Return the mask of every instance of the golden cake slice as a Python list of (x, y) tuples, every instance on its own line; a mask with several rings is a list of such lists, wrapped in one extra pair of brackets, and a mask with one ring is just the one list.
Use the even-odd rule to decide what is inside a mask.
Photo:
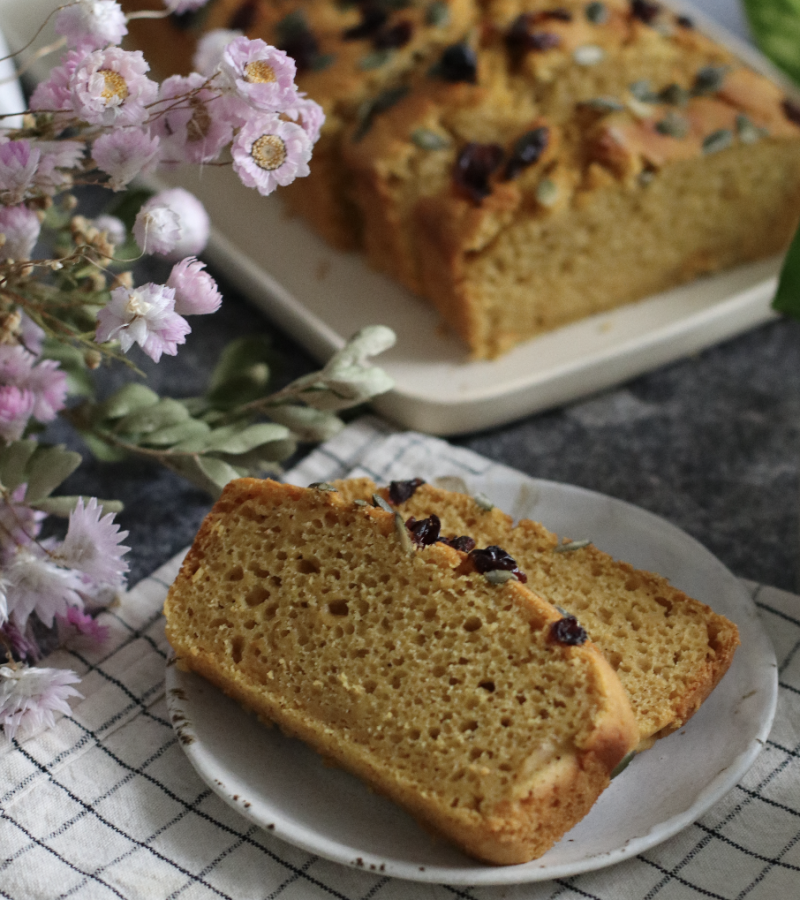
[(200, 674), (262, 717), (303, 740), (401, 805), (426, 826), (479, 859), (498, 864), (522, 863), (539, 856), (585, 815), (609, 781), (611, 771), (638, 742), (638, 733), (626, 694), (610, 666), (580, 628), (513, 578), (480, 574), (466, 555), (443, 544), (417, 548), (397, 515), (326, 489), (306, 489), (244, 478), (229, 484), (204, 522), (166, 601), (167, 635), (182, 665)]
[[(682, 726), (699, 708), (729, 668), (740, 639), (734, 623), (669, 584), (665, 578), (618, 561), (589, 543), (565, 550), (557, 536), (538, 523), (523, 518), (515, 527), (511, 518), (495, 507), (487, 509), (468, 495), (414, 482), (394, 482), (395, 488), (382, 488), (378, 493), (397, 508), (405, 519), (423, 520), (434, 514), (439, 520), (441, 537), (469, 536), (479, 548), (500, 546), (526, 575), (528, 588), (577, 618), (618, 675), (629, 696), (641, 737), (640, 751)], [(369, 499), (378, 489), (370, 479), (364, 478), (334, 483), (348, 499)], [(573, 535), (584, 540), (592, 535)]]

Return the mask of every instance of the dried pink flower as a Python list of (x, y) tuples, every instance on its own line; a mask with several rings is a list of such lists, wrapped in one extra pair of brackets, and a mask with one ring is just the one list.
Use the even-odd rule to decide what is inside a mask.
[(125, 225), (119, 218), (107, 214), (103, 214), (94, 219), (91, 224), (101, 232), (105, 232), (107, 240), (114, 246), (119, 246), (125, 243), (127, 236), (127, 231)]
[(35, 402), (34, 394), (29, 390), (12, 385), (0, 385), (0, 438), (10, 442), (19, 439), (22, 435), (32, 414)]
[(223, 299), (213, 278), (205, 270), (205, 264), (190, 256), (176, 264), (173, 268), (167, 281), (167, 285), (175, 290), (175, 310), (182, 315), (210, 314), (217, 311)]
[(43, 193), (51, 195), (62, 189), (71, 185), (74, 171), (79, 168), (85, 149), (83, 142), (67, 140), (60, 141), (37, 141), (37, 147), (42, 153), (41, 159), (33, 180), (34, 185)]
[(0, 667), (0, 722), (9, 740), (13, 740), (18, 732), (29, 733), (43, 726), (51, 727), (55, 724), (54, 711), (68, 715), (71, 711), (66, 699), (83, 696), (71, 685), (80, 682), (79, 677), (71, 670), (31, 667), (14, 667), (5, 665)]
[(206, 5), (209, 0), (165, 0), (165, 6), (172, 14), (181, 14), (187, 12), (194, 11)]
[(70, 83), (73, 107), (77, 116), (90, 124), (110, 126), (138, 126), (147, 118), (146, 107), (155, 101), (158, 89), (157, 84), (145, 76), (149, 68), (141, 51), (126, 51), (116, 47), (90, 52), (79, 64), (74, 72)]
[(30, 258), (39, 236), (41, 228), (41, 224), (35, 212), (22, 205), (0, 207), (0, 233), (6, 238), (0, 249), (0, 260), (25, 260)]
[(69, 607), (65, 616), (58, 616), (57, 619), (60, 629), (65, 627), (70, 628), (79, 634), (88, 637), (96, 643), (101, 644), (107, 640), (110, 630), (108, 626), (98, 622), (97, 618), (75, 607)]
[(9, 500), (0, 500), (0, 571), (2, 571), (18, 547), (32, 543), (40, 533), (42, 520), (46, 518), (46, 514), (25, 505), (24, 501), (27, 485), (22, 483), (11, 494)]
[(75, 0), (60, 9), (55, 20), (55, 31), (66, 38), (68, 46), (87, 51), (103, 48), (110, 44), (115, 45), (120, 43), (122, 39), (128, 32), (125, 15), (116, 0)]
[(15, 205), (21, 203), (28, 193), (37, 170), (42, 153), (38, 147), (33, 147), (28, 140), (11, 140), (0, 144), (0, 202), (6, 205)]
[(246, 123), (237, 136), (232, 147), (233, 167), (245, 186), (256, 188), (264, 196), (273, 192), (277, 187), (289, 184), (297, 177), (303, 177), (309, 174), (308, 163), (311, 157), (312, 143), (303, 128), (274, 115), (258, 117)]
[(19, 546), (4, 566), (5, 587), (9, 616), (20, 628), (24, 628), (31, 614), (35, 613), (46, 627), (51, 627), (56, 614), (65, 614), (68, 606), (83, 606), (80, 594), (81, 578), (79, 573), (58, 566), (40, 546), (32, 544), (25, 546)]
[(142, 129), (132, 127), (117, 129), (96, 138), (92, 147), (93, 159), (98, 168), (110, 176), (109, 187), (115, 191), (124, 190), (132, 179), (140, 174), (149, 172), (157, 164), (160, 147), (159, 138)]
[(297, 101), (297, 90), (294, 83), (297, 68), (294, 60), (283, 51), (269, 45), (259, 39), (252, 40), (242, 35), (229, 42), (222, 53), (220, 69), (226, 84), (253, 107), (268, 112), (279, 112)]
[(100, 343), (117, 339), (125, 353), (135, 342), (157, 363), (162, 354), (175, 355), (179, 344), (183, 344), (191, 329), (187, 322), (174, 311), (174, 289), (150, 283), (131, 290), (122, 286), (112, 291), (110, 303), (98, 313), (98, 324), (95, 340)]
[(166, 255), (174, 249), (181, 235), (181, 226), (178, 214), (163, 203), (151, 201), (142, 206), (136, 217), (133, 227), (133, 234), (136, 241), (143, 253), (155, 253)]
[(178, 217), (179, 235), (171, 251), (159, 251), (169, 260), (174, 262), (187, 256), (201, 254), (207, 243), (210, 231), (210, 222), (209, 217), (203, 205), (193, 194), (182, 188), (169, 188), (156, 194), (142, 206), (142, 210), (150, 210), (162, 206), (168, 208)]
[(304, 130), (313, 144), (318, 140), (321, 129), (325, 121), (325, 113), (320, 105), (303, 94), (299, 94), (295, 103), (283, 110), (284, 115), (297, 122)]
[(40, 422), (51, 421), (64, 406), (67, 392), (67, 381), (65, 373), (60, 369), (58, 362), (51, 360), (36, 361), (36, 357), (19, 345), (0, 345), (0, 386), (15, 386), (21, 390), (30, 392), (33, 399), (31, 414)]
[(216, 159), (222, 150), (232, 139), (235, 118), (228, 98), (205, 86), (208, 79), (196, 71), (187, 76), (172, 76), (162, 83), (160, 93), (160, 108), (164, 111), (153, 120), (153, 131), (161, 136), (164, 160), (171, 162), (185, 162), (200, 164)]
[(74, 116), (73, 101), (71, 87), (72, 79), (77, 68), (86, 55), (85, 51), (71, 50), (63, 57), (60, 65), (53, 68), (47, 80), (39, 83), (34, 90), (29, 104), (32, 111), (60, 113), (56, 120), (62, 125), (66, 124), (69, 117)]

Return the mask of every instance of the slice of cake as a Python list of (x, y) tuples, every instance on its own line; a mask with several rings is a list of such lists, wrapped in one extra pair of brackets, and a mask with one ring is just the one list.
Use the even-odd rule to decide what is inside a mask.
[[(631, 700), (641, 737), (640, 750), (681, 727), (697, 710), (729, 668), (739, 641), (736, 625), (670, 585), (666, 579), (615, 560), (589, 543), (560, 544), (558, 537), (536, 522), (522, 519), (515, 527), (511, 518), (497, 508), (479, 504), (472, 497), (414, 481), (393, 483), (393, 487), (380, 489), (379, 494), (398, 509), (405, 520), (423, 521), (434, 515), (440, 524), (435, 538), (470, 538), (477, 548), (501, 547), (527, 577), (526, 586), (576, 618), (616, 671)], [(379, 489), (367, 478), (335, 483), (345, 497), (368, 499)], [(471, 550), (469, 541), (456, 545)], [(582, 540), (592, 535), (573, 536)]]
[(243, 478), (228, 485), (203, 524), (166, 601), (167, 635), (182, 665), (199, 673), (263, 718), (281, 726), (400, 804), (423, 824), (479, 859), (498, 864), (522, 863), (542, 854), (588, 811), (608, 782), (611, 771), (639, 741), (634, 718), (618, 677), (579, 627), (506, 573), (481, 574), (465, 554), (442, 543), (418, 548), (397, 515), (327, 489), (306, 489)]

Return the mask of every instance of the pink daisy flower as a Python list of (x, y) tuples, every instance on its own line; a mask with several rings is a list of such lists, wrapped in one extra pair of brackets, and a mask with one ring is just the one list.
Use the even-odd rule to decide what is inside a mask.
[(231, 142), (233, 131), (234, 115), (227, 98), (212, 90), (202, 87), (208, 79), (194, 71), (188, 77), (172, 76), (162, 83), (160, 92), (161, 106), (164, 111), (153, 122), (153, 129), (162, 139), (164, 158), (171, 162), (186, 162), (201, 164), (216, 159), (223, 148)]
[(92, 146), (92, 154), (94, 162), (99, 169), (110, 176), (109, 187), (115, 191), (124, 190), (132, 179), (140, 174), (150, 172), (158, 162), (160, 147), (160, 141), (158, 137), (138, 128), (125, 128), (113, 130), (96, 138)]
[(294, 82), (296, 67), (294, 60), (283, 51), (269, 45), (259, 39), (251, 40), (242, 35), (234, 39), (225, 47), (220, 64), (220, 69), (229, 86), (253, 107), (269, 112), (280, 111), (296, 102), (297, 92)]
[(102, 48), (110, 44), (117, 45), (128, 32), (125, 15), (116, 0), (75, 0), (60, 10), (55, 19), (55, 31), (66, 38), (67, 45), (74, 48), (90, 51)]
[(37, 170), (42, 153), (38, 147), (32, 147), (28, 140), (11, 140), (0, 144), (0, 201), (7, 205), (15, 205), (21, 203), (30, 188)]
[(0, 233), (5, 237), (5, 241), (0, 248), (0, 260), (25, 260), (30, 258), (39, 236), (41, 224), (35, 212), (22, 205), (0, 207)]
[(66, 120), (74, 114), (71, 85), (74, 74), (79, 64), (87, 56), (84, 51), (71, 50), (63, 57), (60, 65), (53, 68), (47, 80), (39, 83), (33, 92), (29, 103), (31, 111), (64, 113), (56, 120), (66, 125)]
[(72, 685), (80, 681), (79, 677), (71, 670), (31, 667), (14, 667), (6, 665), (0, 667), (0, 722), (9, 740), (13, 739), (18, 731), (27, 734), (44, 726), (51, 727), (55, 724), (54, 712), (58, 712), (67, 715), (71, 712), (67, 698), (83, 696)]
[(318, 140), (322, 126), (325, 120), (325, 113), (320, 105), (303, 94), (298, 94), (298, 98), (295, 103), (283, 110), (283, 114), (295, 121), (302, 127), (309, 137), (312, 144)]
[(224, 50), (233, 39), (242, 36), (242, 32), (237, 30), (223, 29), (214, 29), (204, 34), (199, 40), (193, 58), (193, 66), (196, 71), (207, 77), (212, 76), (217, 70), (220, 64)]
[(95, 340), (100, 343), (116, 339), (120, 342), (123, 352), (127, 352), (135, 342), (157, 363), (162, 354), (175, 355), (179, 344), (183, 344), (191, 329), (186, 320), (174, 311), (174, 289), (150, 283), (132, 290), (120, 287), (111, 292), (111, 301), (98, 314), (98, 323)]
[(259, 117), (246, 123), (239, 132), (232, 147), (233, 167), (245, 186), (256, 188), (264, 197), (273, 192), (277, 187), (289, 184), (297, 177), (303, 177), (309, 174), (308, 163), (311, 157), (312, 143), (303, 128), (296, 124), (282, 120), (277, 115)]
[(222, 297), (213, 278), (205, 270), (205, 264), (191, 256), (175, 264), (167, 281), (167, 285), (175, 290), (175, 310), (182, 315), (210, 314), (217, 311), (222, 301)]
[(71, 81), (72, 102), (77, 116), (90, 124), (110, 126), (132, 126), (140, 124), (146, 118), (146, 107), (156, 99), (158, 88), (157, 84), (145, 76), (149, 66), (140, 51), (126, 51), (116, 47), (90, 52), (75, 69)]

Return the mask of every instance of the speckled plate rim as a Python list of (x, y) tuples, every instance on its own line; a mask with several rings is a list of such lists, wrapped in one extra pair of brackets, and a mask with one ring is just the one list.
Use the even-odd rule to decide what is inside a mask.
[[(656, 846), (694, 822), (735, 786), (753, 763), (769, 733), (777, 701), (777, 666), (773, 649), (759, 621), (755, 605), (743, 584), (697, 541), (660, 517), (627, 503), (582, 488), (534, 479), (498, 466), (494, 477), (476, 478), (469, 489), (485, 491), (501, 508), (515, 509), (513, 494), (526, 493), (530, 508), (525, 510), (560, 534), (575, 537), (591, 533), (599, 547), (640, 567), (664, 573), (673, 583), (732, 619), (740, 629), (742, 644), (728, 673), (697, 715), (686, 726), (634, 760), (628, 768), (599, 799), (588, 816), (543, 857), (525, 865), (496, 867), (480, 865), (441, 843), (435, 844), (414, 822), (385, 799), (368, 793), (360, 781), (337, 769), (325, 769), (317, 755), (273, 729), (265, 729), (235, 703), (194, 674), (167, 663), (167, 701), (172, 721), (189, 761), (213, 791), (246, 818), (296, 847), (342, 864), (411, 881), (460, 885), (510, 885), (567, 877), (613, 865)], [(268, 794), (258, 793), (243, 757), (259, 759), (276, 773), (284, 765), (302, 766), (302, 790), (327, 794), (328, 783), (341, 804), (344, 791), (352, 791), (363, 812), (375, 806), (376, 827), (389, 829), (381, 839), (414, 845), (422, 852), (418, 860), (390, 852), (376, 852), (347, 839), (347, 810), (335, 828), (298, 823), (291, 803), (282, 805)], [(225, 745), (213, 747), (201, 737), (211, 727)], [(248, 729), (249, 739), (264, 745), (256, 747), (240, 737), (242, 728)], [(314, 802), (304, 795), (297, 806)]]

